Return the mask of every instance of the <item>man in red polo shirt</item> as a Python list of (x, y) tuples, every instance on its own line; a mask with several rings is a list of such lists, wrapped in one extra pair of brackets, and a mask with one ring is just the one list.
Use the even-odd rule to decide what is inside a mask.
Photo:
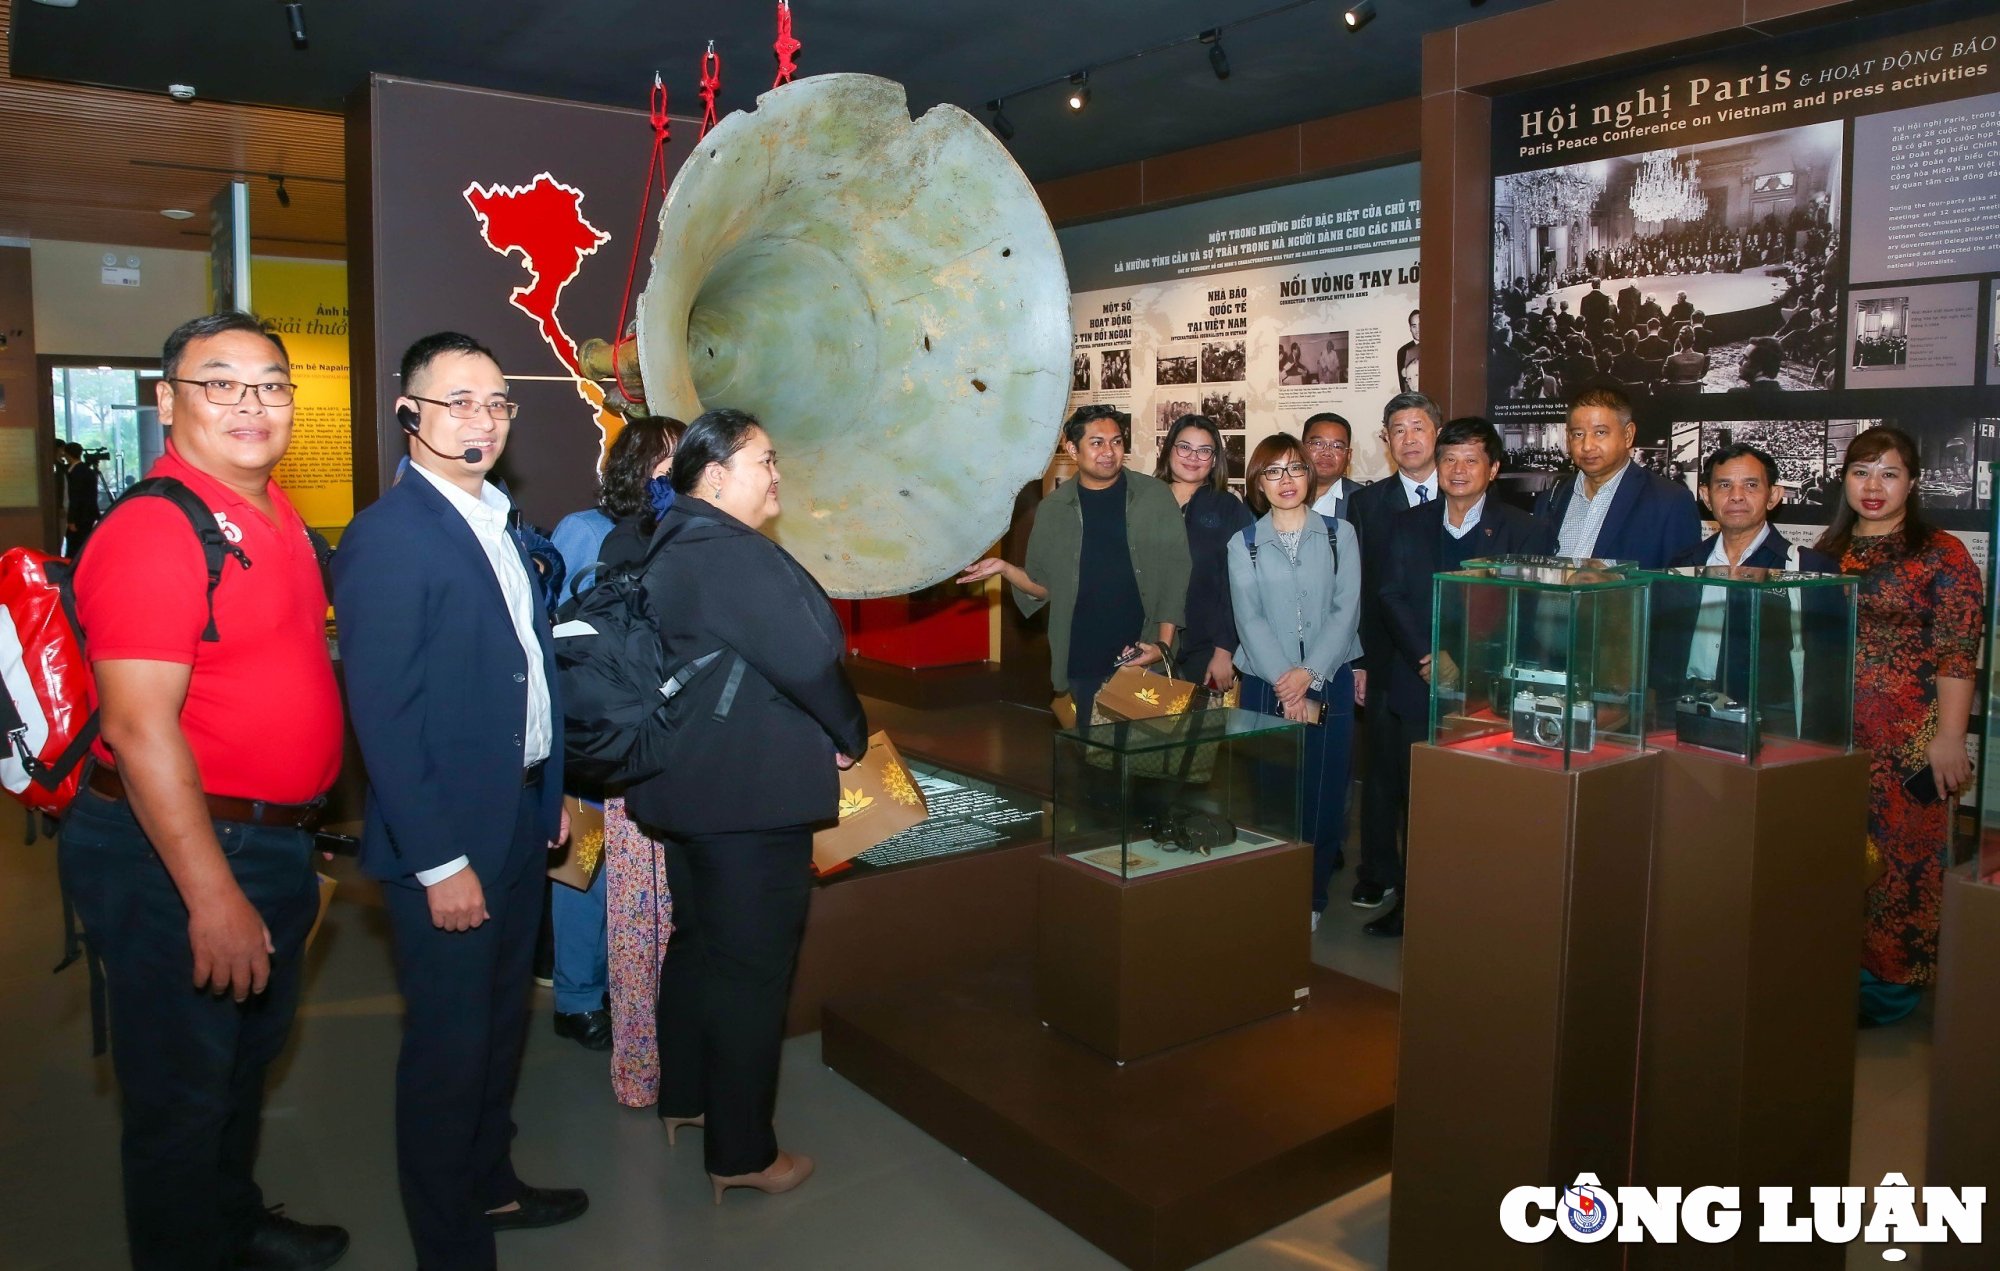
[(325, 1268), (343, 1256), (349, 1239), (340, 1227), (303, 1225), (265, 1207), (253, 1173), (266, 1067), (280, 1054), (298, 1001), (303, 945), (318, 908), (309, 829), (341, 763), (341, 709), (323, 628), (327, 601), (312, 540), (271, 475), (291, 440), (294, 389), (284, 346), (247, 314), (221, 313), (186, 322), (166, 340), (156, 400), (171, 441), (148, 476), (178, 478), (209, 508), (239, 556), (213, 592), (213, 636), (203, 549), (183, 513), (163, 497), (128, 498), (95, 531), (74, 578), (78, 612), (94, 672), (101, 733), (85, 788), (64, 819), (60, 858), (64, 881), (107, 972), (114, 1064), (122, 1094), (124, 1199), (134, 1268)]

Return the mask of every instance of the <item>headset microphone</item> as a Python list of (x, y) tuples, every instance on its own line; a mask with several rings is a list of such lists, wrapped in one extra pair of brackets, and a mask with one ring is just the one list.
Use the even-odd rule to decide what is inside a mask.
[(396, 411), (396, 417), (402, 429), (426, 448), (439, 457), (458, 460), (470, 465), (479, 463), (484, 457), (484, 452), (476, 447), (469, 446), (461, 453), (455, 455), (439, 450), (420, 435), (420, 420), (418, 412), (406, 406), (399, 406)]

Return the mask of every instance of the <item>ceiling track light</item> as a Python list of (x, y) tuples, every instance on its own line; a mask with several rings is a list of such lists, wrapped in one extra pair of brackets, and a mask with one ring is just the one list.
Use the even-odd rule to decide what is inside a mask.
[(1350, 32), (1358, 31), (1376, 17), (1376, 8), (1374, 0), (1360, 0), (1344, 12), (1342, 18), (1344, 24)]
[(1015, 129), (1004, 113), (1004, 99), (995, 99), (988, 102), (986, 108), (991, 114), (991, 128), (1004, 141), (1012, 140), (1015, 135)]
[(1231, 73), (1228, 59), (1221, 43), (1221, 29), (1217, 28), (1201, 33), (1199, 40), (1208, 46), (1208, 59), (1217, 80), (1227, 80)]
[(281, 208), (289, 208), (291, 204), (291, 198), (285, 184), (285, 177), (275, 175), (272, 179), (276, 181), (276, 199)]
[(295, 49), (304, 49), (308, 47), (309, 41), (305, 23), (304, 4), (298, 2), (284, 3), (285, 15), (291, 41)]
[(1070, 90), (1066, 99), (1067, 106), (1073, 112), (1080, 112), (1087, 107), (1091, 99), (1091, 93), (1088, 82), (1089, 76), (1088, 71), (1080, 71), (1070, 77)]

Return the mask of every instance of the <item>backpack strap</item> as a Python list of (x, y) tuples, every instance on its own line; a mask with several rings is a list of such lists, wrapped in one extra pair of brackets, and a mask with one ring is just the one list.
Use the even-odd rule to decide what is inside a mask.
[(1333, 572), (1337, 575), (1339, 568), (1338, 535), (1339, 519), (1331, 514), (1319, 513), (1320, 517), (1325, 523), (1328, 533), (1331, 553), (1333, 561)]
[(1255, 537), (1257, 524), (1253, 521), (1251, 525), (1244, 527), (1240, 533), (1248, 554), (1251, 563), (1254, 569), (1257, 558), (1257, 549)]
[(121, 496), (119, 502), (138, 497), (157, 497), (165, 499), (180, 509), (187, 518), (202, 546), (207, 575), (205, 600), (209, 617), (201, 638), (204, 642), (217, 642), (219, 638), (214, 618), (214, 593), (223, 575), (225, 560), (233, 556), (244, 570), (250, 568), (252, 562), (239, 546), (229, 541), (221, 529), (214, 514), (193, 490), (175, 477), (147, 477), (135, 483)]

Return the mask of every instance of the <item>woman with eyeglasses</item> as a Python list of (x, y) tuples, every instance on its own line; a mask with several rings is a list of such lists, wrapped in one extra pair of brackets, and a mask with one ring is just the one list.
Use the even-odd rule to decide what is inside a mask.
[(1213, 421), (1202, 415), (1187, 414), (1173, 423), (1154, 476), (1168, 483), (1184, 518), (1192, 565), (1180, 646), (1176, 654), (1176, 674), (1218, 690), (1227, 690), (1236, 680), (1235, 656), (1237, 637), (1232, 611), (1226, 554), (1227, 542), (1255, 520), (1240, 498), (1229, 491), (1221, 434)]
[(1243, 677), (1242, 707), (1306, 723), (1302, 778), (1304, 797), (1301, 831), (1314, 845), (1312, 923), (1314, 930), (1328, 902), (1328, 882), (1341, 861), (1345, 833), (1354, 701), (1352, 662), (1360, 656), (1360, 551), (1354, 530), (1347, 522), (1311, 511), (1316, 479), (1300, 440), (1282, 432), (1259, 443), (1249, 462), (1249, 507), (1260, 519), (1227, 542), (1228, 576), (1239, 643), (1235, 661)]

